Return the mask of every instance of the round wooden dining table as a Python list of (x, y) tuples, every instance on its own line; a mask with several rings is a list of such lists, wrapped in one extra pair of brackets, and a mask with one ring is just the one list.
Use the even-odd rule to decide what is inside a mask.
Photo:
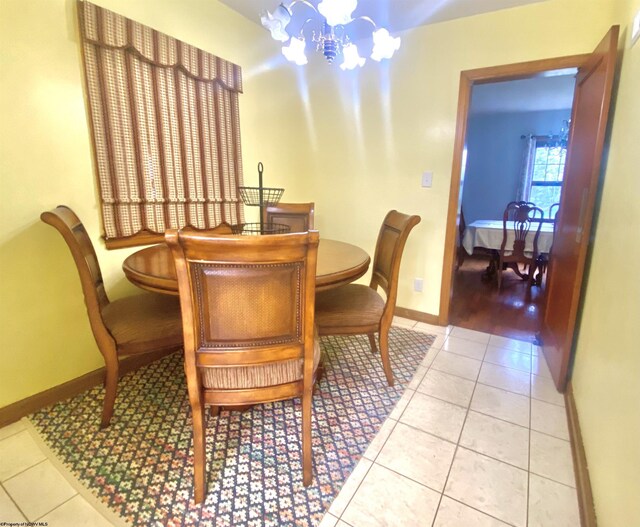
[[(365, 251), (354, 245), (332, 239), (321, 239), (318, 248), (316, 278), (316, 291), (326, 290), (346, 284), (358, 279), (367, 272), (370, 262), (370, 257)], [(123, 271), (130, 282), (143, 289), (160, 293), (178, 295), (178, 289), (177, 280), (172, 255), (167, 245), (159, 244), (139, 250), (127, 257), (123, 263)]]

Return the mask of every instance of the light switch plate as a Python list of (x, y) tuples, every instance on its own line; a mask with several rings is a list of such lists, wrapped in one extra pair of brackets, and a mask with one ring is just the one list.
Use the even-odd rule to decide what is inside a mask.
[(422, 187), (424, 188), (428, 188), (432, 187), (433, 173), (434, 172), (428, 171), (422, 173)]

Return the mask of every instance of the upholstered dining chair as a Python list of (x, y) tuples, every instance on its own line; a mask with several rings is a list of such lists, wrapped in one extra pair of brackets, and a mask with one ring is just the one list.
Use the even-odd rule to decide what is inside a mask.
[(290, 226), (290, 232), (304, 232), (314, 229), (314, 202), (309, 203), (279, 203), (276, 205), (271, 205), (264, 208), (263, 213), (263, 218), (265, 223), (271, 223), (284, 224)]
[(63, 237), (71, 252), (79, 274), (90, 324), (96, 343), (104, 359), (106, 368), (105, 387), (101, 427), (107, 427), (110, 423), (113, 413), (120, 367), (120, 359), (126, 356), (155, 352), (168, 352), (182, 348), (182, 329), (179, 303), (177, 297), (152, 293), (145, 293), (110, 301), (106, 292), (98, 260), (90, 238), (78, 216), (67, 206), (59, 206), (54, 209), (41, 214), (42, 221), (56, 228)]
[[(506, 206), (503, 216), (503, 237), (500, 249), (498, 253), (498, 259), (496, 271), (498, 290), (501, 290), (502, 282), (502, 271), (509, 267), (520, 277), (528, 280), (529, 288), (533, 283), (538, 260), (538, 240), (544, 216), (543, 210), (528, 202), (519, 202), (511, 202)], [(532, 250), (528, 255), (525, 250), (530, 233), (533, 233)], [(524, 275), (519, 268), (520, 263), (529, 268), (528, 276)], [(513, 239), (512, 245), (508, 243), (512, 235)]]
[[(373, 352), (377, 352), (374, 333), (378, 333), (380, 351), (384, 372), (389, 385), (393, 386), (394, 380), (389, 357), (388, 342), (388, 334), (393, 319), (396, 302), (399, 271), (403, 252), (409, 232), (422, 220), (418, 215), (408, 215), (392, 210), (385, 217), (377, 239), (370, 285), (351, 284), (316, 293), (316, 322), (320, 335), (344, 335), (367, 334)], [(386, 300), (376, 291), (379, 286), (384, 291)]]
[(311, 423), (312, 388), (320, 357), (320, 347), (314, 323), (314, 305), (317, 250), (319, 236), (317, 231), (264, 236), (220, 236), (204, 232), (167, 231), (165, 238), (174, 255), (183, 320), (186, 377), (193, 422), (195, 503), (203, 502), (206, 492), (206, 464), (205, 405), (211, 405), (215, 416), (219, 407), (242, 406), (300, 397), (302, 401), (303, 482), (306, 487), (312, 480)]

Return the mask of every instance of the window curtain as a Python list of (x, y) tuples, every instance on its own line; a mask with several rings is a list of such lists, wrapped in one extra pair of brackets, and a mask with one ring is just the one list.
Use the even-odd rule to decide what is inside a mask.
[(518, 189), (517, 200), (520, 201), (529, 201), (530, 192), (533, 175), (533, 172), (537, 142), (536, 137), (532, 135), (524, 136), (525, 142), (525, 147), (523, 153), (522, 168), (520, 178), (520, 184)]
[(232, 224), (244, 222), (244, 212), (238, 191), (242, 178), (238, 96), (242, 91), (241, 67), (112, 12), (85, 1), (78, 3), (88, 101), (105, 237), (108, 248), (113, 240), (121, 240), (114, 246), (143, 243), (150, 238), (159, 238), (166, 229), (183, 227), (210, 228), (224, 221)]

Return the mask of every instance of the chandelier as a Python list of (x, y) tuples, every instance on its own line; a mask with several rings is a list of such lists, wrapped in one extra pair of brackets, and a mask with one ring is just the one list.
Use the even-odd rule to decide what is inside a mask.
[[(307, 64), (306, 50), (307, 42), (303, 31), (309, 25), (314, 27), (311, 40), (317, 51), (321, 52), (329, 63), (333, 63), (338, 55), (343, 55), (343, 61), (339, 66), (345, 71), (364, 66), (366, 58), (360, 56), (359, 49), (348, 34), (354, 26), (362, 22), (372, 27), (373, 48), (370, 58), (376, 61), (391, 58), (400, 46), (400, 38), (391, 36), (385, 28), (378, 28), (372, 19), (366, 16), (351, 17), (357, 6), (357, 0), (322, 0), (315, 6), (308, 0), (293, 0), (286, 5), (282, 3), (272, 12), (265, 11), (261, 16), (262, 26), (269, 30), (273, 39), (287, 44), (282, 49), (283, 55), (290, 61), (298, 65)], [(307, 17), (302, 24), (297, 34), (289, 33), (288, 29), (294, 15), (294, 7)]]
[(560, 130), (555, 134), (551, 132), (549, 135), (549, 145), (557, 147), (566, 147), (568, 142), (571, 124), (571, 119), (566, 120), (562, 120), (562, 124)]

